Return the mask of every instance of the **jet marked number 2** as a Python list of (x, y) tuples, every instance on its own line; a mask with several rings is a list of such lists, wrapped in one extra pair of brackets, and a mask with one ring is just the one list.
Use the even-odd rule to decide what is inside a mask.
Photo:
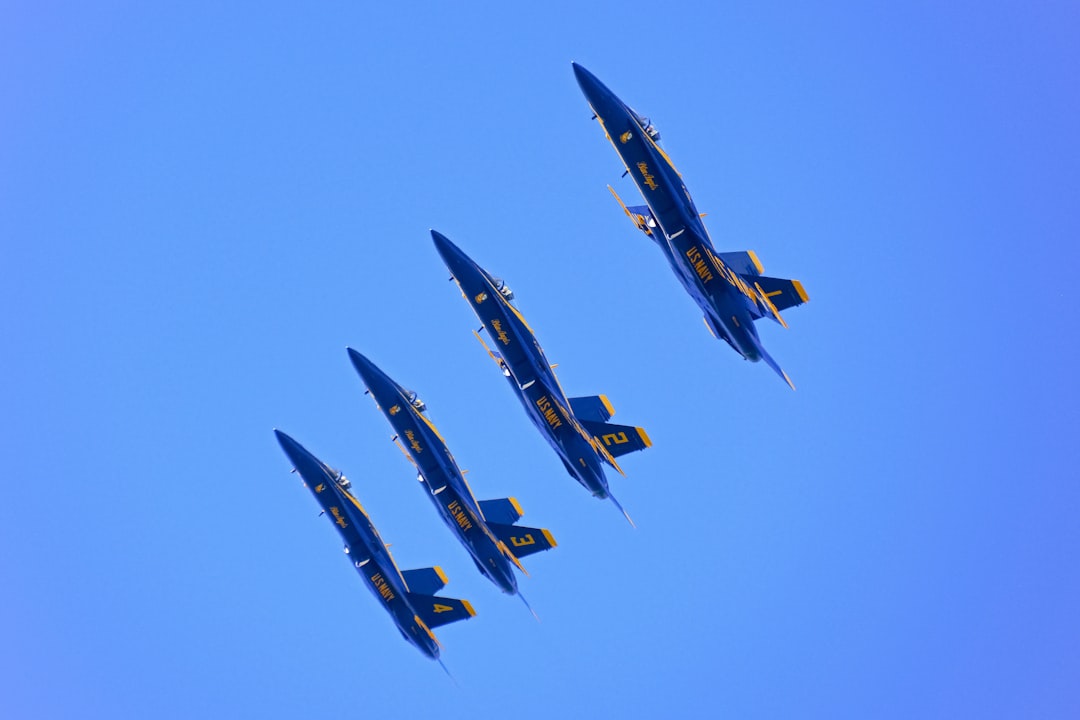
[(607, 434), (602, 436), (602, 439), (605, 445), (622, 444), (629, 442), (629, 441), (624, 431), (617, 434)]

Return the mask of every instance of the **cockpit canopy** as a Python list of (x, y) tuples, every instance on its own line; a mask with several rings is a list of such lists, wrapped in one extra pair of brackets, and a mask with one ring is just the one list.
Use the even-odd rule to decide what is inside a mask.
[(333, 480), (342, 488), (347, 490), (351, 487), (351, 483), (341, 471), (335, 469), (331, 469)]
[(514, 298), (514, 294), (509, 285), (499, 278), (493, 278), (495, 287), (504, 298), (508, 301), (512, 301)]
[(417, 393), (414, 391), (406, 389), (404, 390), (405, 396), (409, 403), (419, 412), (423, 413), (426, 409), (426, 404), (419, 398)]
[(657, 128), (655, 128), (648, 117), (643, 116), (631, 108), (631, 112), (635, 119), (645, 132), (654, 142), (659, 143), (661, 139), (660, 133)]

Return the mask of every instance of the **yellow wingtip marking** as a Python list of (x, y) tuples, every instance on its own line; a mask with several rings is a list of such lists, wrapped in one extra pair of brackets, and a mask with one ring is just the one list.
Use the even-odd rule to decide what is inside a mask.
[(550, 532), (546, 529), (542, 529), (541, 531), (547, 541), (551, 547), (556, 547), (557, 543)]
[(763, 266), (756, 255), (755, 251), (749, 250), (746, 252), (751, 259), (758, 273), (759, 274), (763, 274), (764, 271)]
[(792, 280), (791, 282), (803, 303), (808, 302), (809, 298), (801, 282), (797, 280)]
[(614, 416), (615, 411), (612, 405), (606, 395), (601, 394), (599, 397), (607, 412), (609, 416)]
[(476, 613), (471, 603), (467, 600), (462, 599), (461, 602), (464, 608), (468, 613), (470, 617), (475, 617)]
[(640, 427), (636, 428), (638, 434), (644, 445), (646, 449), (652, 446), (652, 442), (645, 430)]
[(433, 568), (441, 581), (445, 586), (449, 582), (448, 578), (443, 570), (440, 566), (436, 566)]
[(511, 497), (507, 498), (519, 516), (523, 516), (524, 514), (523, 510), (518, 502), (515, 498)]

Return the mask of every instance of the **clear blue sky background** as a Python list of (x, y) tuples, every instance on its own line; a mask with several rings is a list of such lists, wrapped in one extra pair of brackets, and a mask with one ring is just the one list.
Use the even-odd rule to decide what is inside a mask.
[[(1079, 14), (1072, 3), (719, 4), (601, 3), (376, 4), (13, 2), (0, 11), (0, 418), (5, 480), (0, 508), (0, 713), (4, 718), (249, 717), (554, 717), (911, 718), (1080, 716), (1080, 529), (1076, 286), (1080, 188)], [(755, 249), (769, 274), (802, 279), (812, 301), (761, 332), (799, 391), (712, 339), (655, 248), (624, 217), (604, 186), (637, 196), (576, 86), (569, 61), (579, 61), (658, 124), (720, 250)], [(628, 458), (612, 485), (639, 528), (577, 487), (531, 425), (469, 330), (477, 325), (430, 244), (434, 226), (511, 284), (570, 395), (608, 394), (621, 421), (646, 426), (655, 447)], [(423, 396), (480, 498), (516, 495), (530, 524), (551, 528), (560, 547), (530, 559), (523, 589), (543, 623), (485, 581), (433, 512), (346, 359), (351, 344)], [(439, 631), (456, 684), (402, 640), (341, 554), (339, 541), (273, 441), (277, 426), (347, 473), (403, 568), (441, 563), (451, 580), (446, 593), (472, 600), (478, 617)]]

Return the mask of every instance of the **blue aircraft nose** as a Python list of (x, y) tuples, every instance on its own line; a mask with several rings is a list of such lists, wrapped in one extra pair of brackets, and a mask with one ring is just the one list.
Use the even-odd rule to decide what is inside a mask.
[(347, 348), (348, 355), (354, 367), (361, 377), (363, 381), (370, 391), (375, 392), (377, 388), (381, 392), (387, 388), (387, 386), (393, 387), (394, 383), (376, 366), (367, 358), (352, 348)]
[(471, 271), (474, 272), (477, 266), (466, 254), (446, 237), (437, 231), (431, 229), (431, 234), (437, 250), (450, 271), (459, 281), (464, 279), (465, 275)]
[(291, 437), (276, 428), (274, 432), (280, 445), (293, 465), (302, 476), (306, 477), (311, 474), (323, 472), (322, 463), (309, 451)]
[(571, 63), (578, 83), (593, 110), (605, 121), (613, 120), (618, 111), (626, 112), (625, 106), (614, 93), (589, 71), (577, 63)]
[(380, 406), (393, 404), (400, 395), (408, 392), (401, 388), (398, 384), (367, 358), (352, 348), (346, 348), (351, 361), (366, 387)]

